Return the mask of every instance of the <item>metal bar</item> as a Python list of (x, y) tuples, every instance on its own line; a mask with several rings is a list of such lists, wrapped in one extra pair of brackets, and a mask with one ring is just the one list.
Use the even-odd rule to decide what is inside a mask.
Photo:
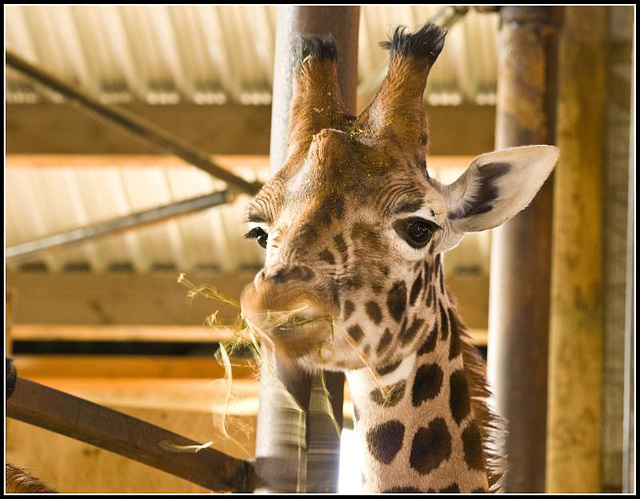
[[(272, 372), (264, 362), (261, 371), (261, 391), (256, 444), (256, 470), (260, 492), (335, 492), (337, 488), (339, 461), (339, 438), (332, 442), (321, 441), (322, 449), (314, 448), (319, 444), (314, 437), (325, 422), (309, 411), (313, 377), (300, 369), (274, 359)], [(276, 172), (284, 162), (286, 137), (292, 87), (293, 43), (298, 34), (332, 34), (338, 46), (338, 78), (344, 103), (349, 112), (355, 113), (357, 78), (357, 55), (359, 7), (303, 7), (288, 6), (279, 8), (277, 25), (270, 161), (272, 172)], [(340, 373), (325, 373), (326, 387), (330, 395), (334, 418), (340, 429), (342, 426), (342, 413), (344, 376)], [(287, 425), (294, 414), (279, 390), (273, 388), (284, 385), (304, 412), (303, 425)], [(286, 432), (292, 428), (303, 428), (306, 437), (297, 448), (292, 441), (301, 437)], [(268, 351), (267, 345), (263, 345), (264, 352)]]
[(252, 490), (253, 465), (249, 462), (235, 459), (209, 447), (196, 452), (177, 452), (167, 447), (165, 443), (183, 446), (200, 444), (179, 435), (119, 412), (22, 378), (18, 377), (14, 393), (7, 403), (7, 416), (91, 444), (164, 471), (214, 491), (231, 491), (244, 492)]
[[(547, 405), (547, 365), (550, 311), (551, 237), (553, 197), (553, 178), (549, 178), (528, 208), (492, 233), (488, 358), (488, 371), (495, 395), (498, 411), (510, 422), (506, 450), (511, 471), (506, 477), (505, 492), (545, 492), (546, 413)], [(502, 7), (501, 18), (496, 131), (496, 149), (532, 144), (555, 144), (555, 95), (558, 7)]]
[(6, 258), (10, 261), (17, 261), (49, 250), (79, 243), (110, 234), (139, 228), (144, 225), (161, 222), (174, 217), (188, 214), (229, 202), (232, 194), (225, 190), (150, 209), (70, 231), (57, 234), (6, 248)]
[(88, 112), (109, 124), (125, 130), (147, 144), (151, 144), (157, 148), (171, 153), (181, 158), (189, 163), (226, 182), (233, 188), (250, 195), (255, 195), (262, 186), (258, 183), (251, 183), (235, 175), (224, 168), (211, 162), (209, 154), (189, 144), (172, 134), (130, 113), (115, 107), (106, 106), (94, 97), (78, 89), (71, 86), (31, 64), (7, 50), (6, 55), (7, 65), (66, 97), (83, 110)]
[[(357, 89), (358, 100), (362, 105), (358, 107), (363, 107), (369, 103), (380, 86), (386, 75), (388, 67), (388, 60), (386, 59), (372, 72), (368, 78), (362, 81)], [(445, 6), (440, 9), (429, 21), (437, 24), (448, 29), (452, 27), (466, 15), (470, 7), (460, 6)]]

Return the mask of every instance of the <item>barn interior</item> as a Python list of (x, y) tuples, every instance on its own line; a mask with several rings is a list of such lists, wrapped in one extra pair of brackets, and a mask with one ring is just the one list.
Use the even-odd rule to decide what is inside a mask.
[[(241, 460), (254, 459), (261, 387), (248, 345), (232, 355), (232, 385), (220, 357), (220, 345), (233, 342), (238, 309), (195, 292), (185, 282), (214, 287), (235, 301), (263, 264), (264, 250), (244, 237), (248, 195), (229, 191), (228, 183), (150, 141), (146, 136), (37, 81), (8, 59), (6, 67), (5, 114), (5, 352), (20, 377), (130, 415)], [(634, 492), (635, 362), (634, 344), (635, 128), (635, 7), (611, 7), (563, 7), (554, 30), (554, 142), (565, 151), (586, 151), (580, 157), (561, 156), (570, 175), (556, 173), (553, 211), (548, 210), (548, 281), (535, 270), (517, 280), (538, 279), (548, 296), (542, 351), (536, 361), (543, 371), (542, 415), (521, 415), (546, 429), (536, 451), (542, 453), (532, 482), (513, 482), (512, 492)], [(272, 174), (274, 77), (278, 69), (277, 37), (283, 6), (18, 6), (5, 6), (5, 51), (86, 94), (107, 109), (120, 109), (207, 154), (210, 161), (250, 183), (265, 183)], [(448, 24), (447, 44), (430, 75), (424, 99), (430, 128), (428, 172), (444, 184), (456, 180), (477, 155), (497, 149), (504, 21), (498, 8), (458, 8), (437, 6), (367, 5), (358, 8), (356, 113), (362, 111), (376, 93), (387, 70), (388, 53), (379, 46), (398, 24), (416, 28), (431, 20)], [(210, 492), (210, 488), (77, 439), (13, 418), (7, 411), (5, 445), (6, 461), (28, 470), (61, 492)], [(494, 333), (492, 280), (500, 247), (492, 231), (469, 234), (445, 258), (446, 281), (477, 347), (489, 360), (505, 338)], [(353, 427), (353, 408), (346, 384), (343, 411), (344, 443)], [(358, 491), (346, 467), (341, 476), (341, 492)]]

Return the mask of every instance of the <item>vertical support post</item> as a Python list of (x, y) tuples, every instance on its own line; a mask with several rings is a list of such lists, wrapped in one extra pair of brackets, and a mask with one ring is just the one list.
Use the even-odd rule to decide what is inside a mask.
[[(545, 448), (547, 392), (547, 372), (553, 183), (552, 175), (525, 210), (492, 233), (488, 365), (488, 375), (494, 389), (497, 411), (509, 421), (509, 433), (506, 446), (511, 472), (506, 476), (505, 488), (506, 492), (540, 492), (545, 490)], [(555, 140), (555, 89), (556, 43), (560, 9), (553, 7), (502, 7), (499, 40), (498, 86), (496, 116), (496, 149), (533, 144), (553, 144)]]
[[(635, 444), (636, 430), (636, 394), (635, 390), (636, 366), (635, 340), (636, 328), (636, 260), (635, 256), (636, 222), (635, 216), (636, 202), (635, 186), (636, 176), (636, 151), (635, 140), (631, 140), (629, 146), (628, 206), (627, 225), (627, 271), (626, 294), (624, 381), (623, 458), (623, 481), (622, 492), (635, 494), (636, 490), (636, 448)], [(629, 136), (636, 137), (635, 112), (631, 112)], [(630, 109), (635, 110), (636, 99), (635, 84), (630, 86), (631, 102)], [(635, 40), (632, 44), (632, 51), (631, 60), (636, 62), (636, 45)], [(632, 71), (631, 76), (635, 81), (635, 75)]]
[(625, 388), (626, 334), (627, 284), (634, 281), (634, 273), (628, 270), (628, 259), (633, 259), (633, 252), (628, 252), (627, 244), (630, 236), (633, 244), (633, 233), (628, 233), (629, 216), (633, 217), (634, 210), (633, 195), (635, 183), (630, 182), (630, 160), (629, 153), (634, 140), (631, 132), (634, 86), (632, 49), (635, 37), (633, 6), (617, 6), (608, 8), (607, 35), (607, 70), (605, 159), (603, 188), (604, 218), (607, 222), (603, 226), (603, 341), (602, 420), (602, 492), (630, 492), (624, 489), (624, 443), (627, 439), (625, 432)]
[(602, 428), (603, 275), (603, 202), (607, 44), (606, 40), (608, 7), (566, 7), (559, 53), (558, 143), (561, 153), (559, 164), (556, 170), (553, 230), (550, 339), (549, 348), (549, 389), (547, 475), (547, 491), (552, 492), (601, 492)]
[[(315, 421), (315, 411), (309, 412), (313, 377), (294, 366), (284, 364), (267, 352), (267, 346), (263, 344), (266, 354), (271, 356), (272, 370), (264, 364), (261, 373), (261, 391), (256, 444), (256, 470), (260, 492), (336, 492), (338, 480), (339, 438), (334, 442), (322, 441), (316, 457), (307, 463), (307, 449), (304, 444), (294, 449), (302, 436), (286, 434), (286, 418), (299, 417), (291, 409), (282, 394), (274, 391), (273, 386), (284, 386), (304, 412), (303, 419), (307, 443), (310, 436), (317, 435), (317, 425), (327, 423)], [(345, 106), (349, 112), (355, 113), (357, 80), (357, 54), (359, 7), (335, 7), (283, 6), (278, 8), (277, 22), (270, 158), (270, 167), (272, 174), (276, 172), (284, 162), (286, 137), (292, 88), (293, 41), (300, 34), (333, 35), (338, 47), (338, 78)], [(335, 419), (340, 429), (342, 425), (342, 414), (344, 375), (337, 373), (325, 373), (326, 387), (330, 395)], [(284, 461), (281, 456), (289, 456)], [(275, 431), (278, 427), (284, 431)], [(331, 456), (325, 459), (319, 456)]]
[(289, 105), (292, 94), (292, 76), (293, 54), (292, 47), (296, 36), (303, 34), (332, 35), (336, 41), (338, 49), (338, 79), (345, 107), (350, 113), (355, 113), (357, 85), (357, 58), (359, 7), (321, 7), (299, 6), (282, 6), (278, 8), (275, 54), (270, 152), (270, 170), (274, 174), (284, 162), (286, 136), (289, 114)]

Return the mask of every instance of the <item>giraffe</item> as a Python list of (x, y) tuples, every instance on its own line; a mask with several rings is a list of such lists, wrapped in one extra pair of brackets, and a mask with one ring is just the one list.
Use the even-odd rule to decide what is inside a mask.
[[(429, 72), (443, 47), (446, 31), (431, 22), (412, 34), (400, 26), (390, 40), (381, 44), (390, 54), (389, 70), (376, 97), (358, 117), (345, 113), (336, 76), (337, 50), (331, 37), (301, 37), (296, 48), (285, 163), (248, 205), (247, 218), (250, 228), (246, 236), (266, 249), (264, 265), (240, 296), (244, 317), (268, 338), (281, 358), (311, 371), (321, 369), (345, 372), (354, 404), (355, 429), (363, 449), (363, 485), (367, 492), (446, 492), (499, 491), (505, 470), (501, 441), (505, 434), (505, 422), (490, 409), (484, 362), (471, 343), (444, 281), (442, 254), (455, 246), (466, 232), (489, 230), (505, 222), (527, 206), (555, 166), (559, 152), (552, 146), (519, 147), (479, 155), (455, 183), (443, 185), (428, 174), (426, 160), (428, 133), (422, 98)], [(275, 311), (290, 311), (287, 320), (274, 321)]]
[(13, 493), (54, 493), (58, 492), (33, 476), (28, 472), (9, 463), (7, 463), (5, 467), (5, 482), (6, 492)]

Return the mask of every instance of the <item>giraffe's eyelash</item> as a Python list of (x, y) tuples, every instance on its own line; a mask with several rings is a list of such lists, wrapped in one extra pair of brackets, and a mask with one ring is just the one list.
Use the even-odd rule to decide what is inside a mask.
[(398, 217), (395, 221), (412, 218), (419, 218), (424, 220), (430, 223), (435, 229), (439, 230), (443, 230), (443, 226), (437, 220), (437, 215), (433, 210), (429, 209), (417, 211), (403, 217)]
[(243, 237), (246, 239), (257, 239), (262, 236), (266, 234), (266, 232), (263, 228), (259, 226), (255, 226), (246, 233)]

